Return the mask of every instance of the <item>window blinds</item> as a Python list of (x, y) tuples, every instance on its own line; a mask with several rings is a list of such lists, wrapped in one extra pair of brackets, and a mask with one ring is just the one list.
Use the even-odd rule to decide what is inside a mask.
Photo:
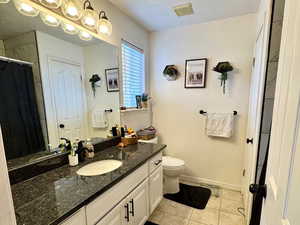
[(144, 51), (129, 43), (123, 40), (122, 45), (122, 68), (123, 90), (123, 105), (128, 108), (137, 107), (136, 100), (136, 95), (142, 95), (145, 89), (145, 69)]

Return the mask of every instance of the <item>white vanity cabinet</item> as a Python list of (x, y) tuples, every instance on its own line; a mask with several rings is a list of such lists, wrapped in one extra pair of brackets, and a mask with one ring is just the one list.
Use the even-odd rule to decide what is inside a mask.
[(133, 221), (132, 222), (131, 225), (144, 225), (147, 220), (149, 216), (149, 209), (148, 182), (148, 178), (141, 184), (130, 194), (129, 199), (129, 222)]
[(128, 224), (127, 220), (125, 218), (129, 213), (125, 207), (127, 203), (126, 200), (125, 200), (120, 203), (107, 214), (104, 218), (99, 221), (96, 225), (124, 225)]
[(86, 220), (85, 207), (83, 207), (59, 225), (86, 225)]
[(150, 215), (160, 202), (163, 194), (162, 189), (163, 182), (162, 177), (162, 168), (161, 164), (162, 154), (158, 153), (139, 168), (126, 177), (79, 211), (71, 217), (62, 223), (61, 225), (144, 225)]
[(148, 207), (149, 207), (148, 194), (148, 178), (140, 185), (120, 203), (116, 206), (105, 216), (95, 225), (144, 225), (147, 220), (149, 216), (149, 212)]
[(163, 173), (162, 166), (160, 166), (150, 175), (149, 180), (149, 204), (150, 216), (162, 199), (163, 193)]

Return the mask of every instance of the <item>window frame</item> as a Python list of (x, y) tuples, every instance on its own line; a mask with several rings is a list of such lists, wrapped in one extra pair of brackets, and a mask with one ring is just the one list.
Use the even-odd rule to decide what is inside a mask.
[(143, 80), (142, 78), (143, 86), (143, 93), (147, 92), (147, 85), (146, 80), (147, 82), (146, 75), (146, 57), (145, 50), (139, 47), (135, 44), (124, 39), (121, 39), (120, 51), (120, 69), (119, 71), (121, 75), (120, 83), (121, 83), (120, 91), (120, 95), (121, 99), (120, 98), (121, 105), (126, 107), (126, 109), (136, 109), (136, 105), (135, 107), (130, 107), (125, 106), (124, 102), (124, 82), (123, 65), (122, 52), (123, 44), (124, 44), (142, 53), (143, 55)]

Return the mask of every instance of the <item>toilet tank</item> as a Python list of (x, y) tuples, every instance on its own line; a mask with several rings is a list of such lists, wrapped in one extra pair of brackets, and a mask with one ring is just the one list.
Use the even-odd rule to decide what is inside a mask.
[(155, 138), (148, 140), (138, 140), (138, 142), (143, 143), (149, 143), (158, 144), (158, 137), (156, 136)]

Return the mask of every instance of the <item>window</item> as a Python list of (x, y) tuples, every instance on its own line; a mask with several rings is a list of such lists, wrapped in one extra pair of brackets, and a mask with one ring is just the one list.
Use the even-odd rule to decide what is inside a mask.
[(122, 69), (123, 91), (123, 105), (128, 108), (136, 107), (136, 95), (141, 95), (145, 90), (145, 66), (144, 51), (141, 49), (123, 40), (121, 48), (122, 50)]

